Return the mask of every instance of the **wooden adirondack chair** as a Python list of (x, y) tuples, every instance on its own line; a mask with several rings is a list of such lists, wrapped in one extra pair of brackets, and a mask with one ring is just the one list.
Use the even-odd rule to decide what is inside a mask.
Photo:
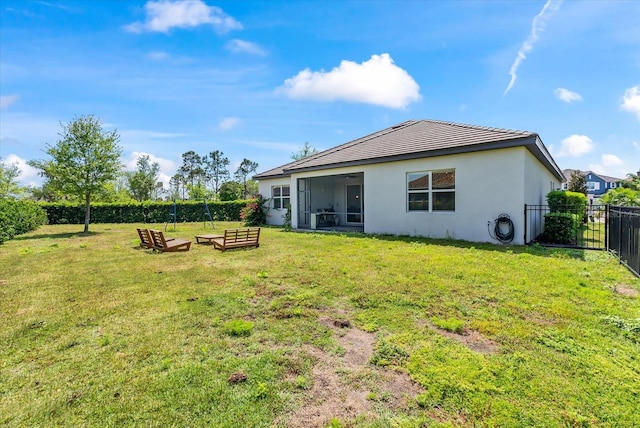
[[(153, 249), (153, 240), (150, 233), (148, 229), (137, 228), (137, 231), (140, 238), (140, 247), (142, 248), (149, 249)], [(166, 241), (169, 241), (175, 239), (173, 238), (165, 238)]]
[(153, 243), (153, 249), (164, 252), (189, 251), (191, 245), (191, 241), (179, 238), (166, 239), (162, 231), (150, 229), (149, 232), (151, 236)]

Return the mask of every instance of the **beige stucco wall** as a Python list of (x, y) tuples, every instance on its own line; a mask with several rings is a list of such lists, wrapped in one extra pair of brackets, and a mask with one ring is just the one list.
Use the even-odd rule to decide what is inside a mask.
[[(512, 148), (420, 159), (336, 169), (330, 171), (316, 171), (293, 175), (289, 178), (261, 181), (258, 186), (262, 194), (269, 198), (272, 185), (291, 183), (292, 226), (297, 228), (297, 191), (296, 186), (298, 178), (364, 172), (364, 229), (366, 233), (374, 233), (460, 239), (477, 242), (499, 242), (490, 236), (487, 225), (490, 221), (492, 233), (494, 220), (502, 213), (508, 214), (516, 227), (513, 244), (524, 244), (524, 203), (539, 203), (549, 191), (552, 182), (559, 186), (557, 179), (524, 147)], [(407, 207), (406, 173), (446, 169), (456, 169), (456, 212), (408, 212)], [(282, 224), (282, 213), (270, 212), (268, 219), (269, 224)]]

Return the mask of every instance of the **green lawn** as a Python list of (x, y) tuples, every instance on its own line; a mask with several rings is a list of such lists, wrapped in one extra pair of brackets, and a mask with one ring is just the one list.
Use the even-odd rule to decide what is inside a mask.
[[(343, 388), (362, 391), (370, 405), (364, 413), (348, 418), (343, 413), (325, 414), (324, 426), (406, 427), (421, 426), (559, 426), (640, 427), (640, 281), (604, 252), (484, 245), (461, 242), (400, 237), (295, 233), (264, 227), (259, 249), (222, 252), (194, 243), (190, 252), (159, 254), (137, 248), (136, 225), (91, 225), (91, 234), (84, 236), (79, 225), (48, 226), (0, 245), (0, 426), (181, 426), (250, 427), (287, 426), (300, 409), (311, 404), (321, 384), (315, 373), (324, 354), (338, 362), (351, 352), (326, 319), (348, 320), (354, 330), (372, 333), (376, 347), (367, 367), (334, 369)], [(391, 373), (407, 373), (421, 389), (400, 406), (393, 406), (391, 393), (383, 391), (380, 379)], [(211, 229), (201, 224), (180, 224), (166, 235), (189, 238)], [(246, 374), (245, 382), (229, 383), (231, 374)], [(240, 224), (216, 222), (217, 231)]]

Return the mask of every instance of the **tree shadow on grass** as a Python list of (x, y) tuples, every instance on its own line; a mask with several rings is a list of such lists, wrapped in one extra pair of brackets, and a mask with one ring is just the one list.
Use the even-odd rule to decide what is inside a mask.
[(105, 232), (94, 232), (90, 231), (86, 233), (81, 231), (79, 232), (58, 233), (42, 234), (36, 234), (20, 235), (13, 238), (12, 240), (17, 241), (37, 240), (50, 239), (88, 238), (101, 235)]

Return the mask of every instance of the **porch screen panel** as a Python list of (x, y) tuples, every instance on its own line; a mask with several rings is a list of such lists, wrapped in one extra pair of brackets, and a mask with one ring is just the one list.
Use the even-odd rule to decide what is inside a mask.
[(310, 227), (310, 194), (309, 179), (298, 179), (298, 227)]

